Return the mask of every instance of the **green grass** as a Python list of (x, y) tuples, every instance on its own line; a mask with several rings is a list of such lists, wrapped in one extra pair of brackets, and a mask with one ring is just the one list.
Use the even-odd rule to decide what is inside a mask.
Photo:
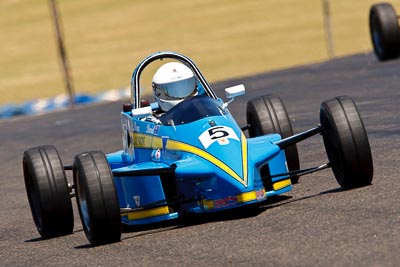
[[(246, 1), (234, 0), (172, 0), (166, 1), (144, 0), (102, 0), (92, 1), (70, 0), (58, 0), (64, 28), (64, 35), (73, 76), (75, 92), (92, 93), (109, 89), (129, 86), (132, 72), (137, 63), (149, 54), (158, 51), (169, 50), (183, 53), (195, 61), (210, 82), (326, 60), (328, 59), (323, 28), (322, 9), (322, 0), (308, 0), (304, 1), (292, 0), (269, 1), (261, 0)], [(44, 0), (1, 0), (0, 5), (0, 103), (19, 103), (31, 99), (54, 96), (64, 92), (64, 87), (54, 34), (48, 1)], [(340, 56), (371, 51), (367, 20), (370, 5), (377, 1), (367, 0), (358, 1), (338, 0), (331, 0), (331, 13), (336, 56)], [(400, 3), (396, 2), (396, 9), (400, 12)]]

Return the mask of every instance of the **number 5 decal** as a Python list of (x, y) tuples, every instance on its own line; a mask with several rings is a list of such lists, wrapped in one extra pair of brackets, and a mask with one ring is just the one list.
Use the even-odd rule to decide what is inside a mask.
[(216, 141), (221, 145), (225, 145), (229, 144), (229, 139), (234, 139), (239, 141), (239, 139), (237, 135), (232, 128), (224, 126), (217, 126), (204, 131), (199, 137), (199, 139), (204, 147), (207, 149), (210, 145)]
[(229, 133), (226, 131), (225, 131), (223, 126), (217, 126), (219, 127), (215, 127), (208, 130), (209, 135), (212, 140), (229, 136)]

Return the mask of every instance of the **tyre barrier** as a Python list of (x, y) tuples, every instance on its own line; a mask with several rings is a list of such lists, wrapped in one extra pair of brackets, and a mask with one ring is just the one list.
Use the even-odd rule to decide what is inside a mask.
[[(20, 105), (10, 104), (0, 105), (0, 119), (8, 119), (17, 116), (36, 115), (62, 110), (68, 108), (70, 104), (69, 97), (64, 94), (51, 98), (46, 98), (27, 102)], [(124, 99), (128, 99), (130, 96), (130, 88), (124, 88), (122, 89), (113, 89), (108, 91), (102, 92), (96, 95), (76, 94), (74, 98), (74, 104), (78, 106), (104, 102), (109, 102), (118, 101)]]

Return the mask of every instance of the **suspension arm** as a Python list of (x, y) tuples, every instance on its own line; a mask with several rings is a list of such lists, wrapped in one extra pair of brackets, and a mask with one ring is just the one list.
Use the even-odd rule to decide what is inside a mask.
[(275, 142), (273, 143), (278, 146), (282, 149), (285, 149), (290, 146), (294, 144), (304, 140), (308, 138), (317, 134), (322, 133), (323, 129), (324, 128), (320, 125), (316, 127), (301, 133), (296, 134), (294, 135)]

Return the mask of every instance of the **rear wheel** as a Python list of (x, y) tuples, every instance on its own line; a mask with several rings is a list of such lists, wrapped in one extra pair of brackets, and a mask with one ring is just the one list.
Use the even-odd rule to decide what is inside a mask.
[(323, 130), (323, 138), (327, 155), (336, 178), (342, 188), (347, 189), (368, 185), (372, 182), (373, 174), (373, 163), (372, 156), (367, 134), (365, 128), (354, 101), (350, 97), (342, 96), (325, 101), (321, 104), (320, 115), (320, 119)]
[(84, 231), (89, 242), (94, 245), (98, 245), (116, 242), (120, 241), (121, 233), (121, 222), (119, 205), (117, 196), (114, 185), (113, 176), (105, 156), (101, 151), (83, 153), (75, 157), (73, 165), (73, 172), (77, 203)]
[(371, 7), (369, 19), (371, 39), (373, 44), (374, 52), (378, 59), (382, 61), (399, 57), (400, 53), (400, 29), (397, 15), (392, 5), (388, 3), (379, 3), (381, 4), (376, 4)]
[[(293, 135), (293, 131), (289, 116), (281, 99), (275, 95), (267, 95), (251, 99), (247, 104), (247, 109), (246, 113), (248, 126), (250, 124), (249, 133), (249, 137), (254, 137), (274, 133), (280, 134), (282, 138), (285, 138)], [(290, 171), (299, 170), (300, 166), (297, 147), (295, 144), (285, 149), (285, 153), (289, 170)], [(293, 183), (297, 183), (299, 179), (298, 175), (291, 178)]]
[(73, 212), (69, 188), (63, 166), (56, 148), (52, 146), (40, 146), (25, 151), (23, 157), (23, 167), (25, 186), (32, 214), (37, 230), (44, 239), (71, 234), (73, 230)]

